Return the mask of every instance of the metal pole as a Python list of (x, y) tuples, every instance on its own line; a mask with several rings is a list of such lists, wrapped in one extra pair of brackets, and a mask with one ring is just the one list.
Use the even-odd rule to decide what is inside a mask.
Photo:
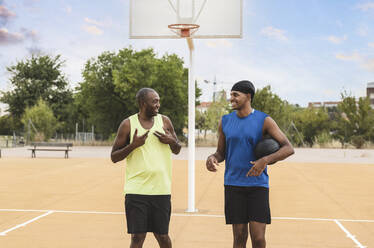
[(187, 212), (196, 212), (195, 205), (195, 89), (193, 59), (193, 49), (194, 51), (192, 40), (191, 38), (187, 38), (190, 54), (190, 65), (188, 79), (188, 207)]
[(79, 140), (78, 139), (78, 123), (76, 123), (76, 128), (75, 141)]

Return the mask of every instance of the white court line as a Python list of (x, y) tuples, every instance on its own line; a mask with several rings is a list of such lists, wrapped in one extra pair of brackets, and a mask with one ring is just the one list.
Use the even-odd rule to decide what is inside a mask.
[(363, 246), (355, 237), (355, 236), (350, 233), (338, 220), (334, 220), (337, 225), (345, 232), (348, 238), (352, 239), (357, 246), (357, 247), (361, 248), (365, 248), (367, 246)]
[(48, 211), (48, 212), (32, 219), (28, 221), (11, 228), (7, 230), (0, 233), (0, 236), (4, 236), (9, 232), (19, 228), (22, 227), (26, 226), (28, 224), (37, 220), (53, 213), (53, 211)]
[[(59, 210), (44, 210), (22, 209), (0, 209), (0, 212), (40, 212), (44, 213), (50, 211), (54, 212), (55, 213), (60, 213), (83, 214), (106, 214), (119, 215), (123, 215), (126, 213), (124, 212), (119, 212), (97, 211), (81, 211)], [(330, 221), (335, 222), (336, 220), (342, 222), (361, 222), (374, 223), (374, 220), (370, 220), (350, 219), (343, 219), (321, 218), (313, 218), (291, 217), (272, 217), (272, 219), (279, 220), (293, 220), (316, 221)], [(206, 214), (190, 213), (172, 213), (173, 216), (192, 217), (196, 216), (197, 217), (203, 217), (222, 218), (225, 216), (223, 215)]]

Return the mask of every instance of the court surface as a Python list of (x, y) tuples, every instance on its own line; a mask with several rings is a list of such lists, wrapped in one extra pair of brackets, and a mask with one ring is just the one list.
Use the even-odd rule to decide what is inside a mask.
[[(126, 234), (122, 191), (124, 182), (124, 173), (125, 163), (112, 164), (109, 158), (91, 157), (64, 159), (62, 154), (45, 153), (34, 159), (28, 157), (4, 156), (0, 159), (0, 248), (17, 247), (129, 247), (130, 236)], [(272, 224), (267, 227), (267, 247), (293, 248), (316, 247), (374, 247), (374, 163), (354, 163), (354, 158), (343, 163), (325, 162), (302, 162), (289, 159), (270, 167), (270, 199), (272, 215)], [(187, 203), (187, 161), (180, 157), (173, 160), (173, 192), (172, 197), (173, 211), (171, 220), (170, 233), (174, 247), (192, 248), (197, 247), (232, 247), (232, 236), (231, 227), (224, 224), (223, 209), (223, 177), (224, 165), (222, 164), (217, 173), (206, 172), (204, 160), (196, 160), (196, 203), (197, 213), (186, 213)], [(152, 234), (148, 234), (144, 247), (158, 247)]]

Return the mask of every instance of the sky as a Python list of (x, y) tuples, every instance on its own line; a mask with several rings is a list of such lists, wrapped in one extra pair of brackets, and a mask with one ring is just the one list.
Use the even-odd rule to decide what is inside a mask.
[[(252, 81), (258, 89), (270, 85), (273, 92), (290, 103), (307, 106), (308, 102), (329, 101), (339, 101), (343, 90), (356, 97), (365, 96), (367, 83), (374, 81), (374, 0), (305, 0), (243, 0), (243, 34), (241, 39), (194, 39), (194, 72), (199, 87), (203, 89), (202, 102), (211, 100), (213, 90), (230, 89), (233, 83), (245, 79)], [(184, 59), (186, 68), (189, 66), (189, 50), (185, 39), (129, 39), (129, 0), (84, 1), (70, 0), (0, 0), (0, 91), (10, 90), (9, 75), (6, 68), (28, 58), (33, 54), (61, 55), (66, 64), (63, 68), (72, 89), (82, 81), (81, 73), (86, 61), (96, 57), (105, 51), (116, 52), (121, 49), (131, 46), (137, 50), (153, 47), (158, 56), (175, 53)]]

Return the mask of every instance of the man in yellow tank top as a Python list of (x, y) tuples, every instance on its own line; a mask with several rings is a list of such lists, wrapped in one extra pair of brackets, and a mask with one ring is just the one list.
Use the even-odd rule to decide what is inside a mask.
[(115, 163), (126, 159), (126, 169), (124, 193), (125, 193), (125, 208), (128, 233), (131, 234), (131, 241), (130, 248), (138, 248), (142, 247), (147, 233), (152, 231), (161, 248), (171, 248), (172, 246), (168, 233), (171, 211), (171, 188), (172, 166), (171, 153), (178, 154), (181, 148), (173, 127), (172, 123), (168, 117), (158, 113), (160, 106), (160, 100), (159, 96), (155, 90), (148, 88), (142, 88), (137, 93), (136, 98), (139, 108), (139, 113), (133, 115), (127, 118), (120, 124), (111, 154), (111, 159)]

